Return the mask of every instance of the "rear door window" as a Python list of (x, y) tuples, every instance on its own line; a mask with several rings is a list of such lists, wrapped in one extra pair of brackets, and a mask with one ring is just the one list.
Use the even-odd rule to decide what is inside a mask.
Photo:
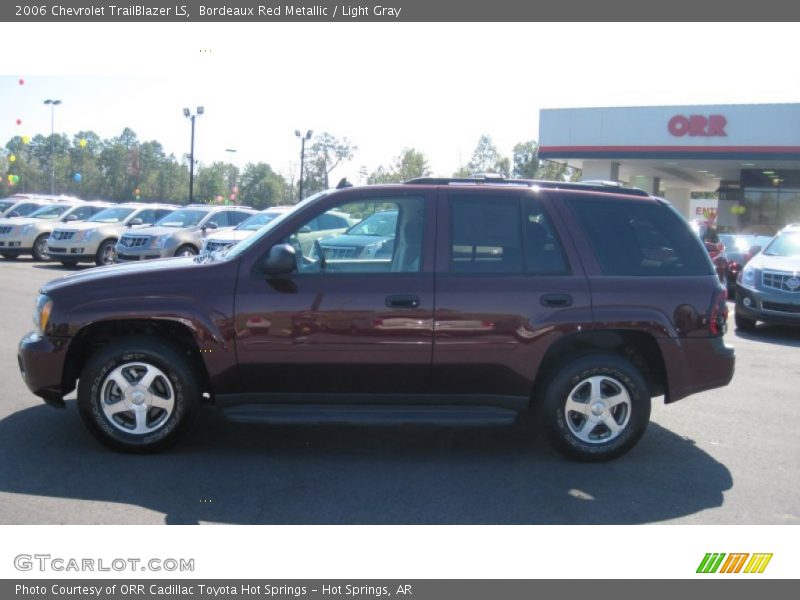
[(680, 216), (669, 207), (652, 201), (607, 200), (592, 198), (570, 198), (568, 201), (588, 238), (592, 249), (605, 275), (620, 276), (697, 276), (710, 274), (709, 259), (699, 240)]

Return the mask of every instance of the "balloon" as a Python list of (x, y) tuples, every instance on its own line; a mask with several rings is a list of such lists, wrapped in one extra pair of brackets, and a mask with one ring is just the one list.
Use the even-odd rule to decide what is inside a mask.
[(238, 190), (238, 186), (234, 186), (232, 189), (232, 190), (234, 193), (238, 193), (239, 189)]
[(140, 190), (141, 189), (137, 188), (134, 190), (134, 194), (138, 196), (140, 194)]
[(7, 178), (9, 183), (13, 183), (13, 174), (8, 174)]
[(22, 123), (22, 120), (18, 118), (16, 120), (16, 124), (19, 125), (23, 124)]
[(24, 85), (24, 79), (20, 78), (18, 81), (19, 85)]
[(141, 196), (140, 198), (140, 195), (136, 195), (135, 198), (137, 201), (140, 200)]
[(230, 196), (230, 200), (235, 200), (236, 196), (235, 194), (231, 194)]
[(8, 158), (9, 162), (13, 162), (12, 163), (16, 161), (16, 157), (14, 154), (10, 154)]
[(19, 181), (19, 176), (16, 174), (14, 174), (13, 177), (13, 182), (16, 183)]
[(29, 144), (30, 142), (30, 137), (26, 135), (25, 135), (21, 137), (23, 145), (24, 144)]
[(79, 142), (79, 146), (82, 148), (84, 148), (87, 146), (88, 142), (85, 138), (81, 138)]
[(75, 173), (73, 177), (74, 181), (80, 183), (82, 179), (82, 177), (80, 173)]

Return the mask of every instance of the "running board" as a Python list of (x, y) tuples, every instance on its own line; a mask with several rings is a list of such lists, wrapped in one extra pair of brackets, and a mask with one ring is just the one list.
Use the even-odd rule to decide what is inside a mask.
[(453, 426), (511, 425), (519, 414), (515, 410), (493, 407), (469, 406), (426, 406), (412, 405), (378, 406), (340, 405), (291, 405), (269, 404), (267, 405), (243, 405), (221, 409), (226, 417), (237, 422), (283, 424), (338, 424), (383, 425), (416, 424)]

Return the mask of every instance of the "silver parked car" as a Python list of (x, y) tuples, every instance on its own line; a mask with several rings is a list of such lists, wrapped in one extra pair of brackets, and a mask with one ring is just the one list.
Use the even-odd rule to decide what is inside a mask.
[(796, 325), (800, 326), (800, 224), (792, 224), (780, 231), (762, 250), (751, 259), (742, 270), (737, 281), (735, 319), (737, 328), (745, 331), (754, 329), (758, 321), (777, 324)]
[(0, 219), (0, 254), (7, 259), (12, 259), (25, 254), (30, 254), (37, 261), (49, 260), (47, 241), (55, 227), (62, 223), (82, 221), (111, 205), (105, 202), (85, 202), (78, 200), (73, 200), (68, 202), (57, 202), (46, 204), (26, 217), (4, 219)]
[(116, 245), (121, 235), (126, 232), (134, 232), (144, 227), (151, 226), (165, 216), (175, 211), (179, 206), (166, 204), (123, 203), (109, 207), (81, 223), (67, 224), (55, 228), (48, 241), (48, 249), (51, 258), (60, 261), (66, 266), (72, 266), (80, 262), (95, 262), (98, 266), (113, 264), (117, 261)]
[(212, 232), (224, 228), (232, 228), (257, 212), (251, 208), (240, 206), (220, 206), (196, 204), (183, 207), (165, 216), (153, 226), (123, 234), (116, 245), (118, 262), (134, 261), (177, 256), (191, 256), (199, 253), (204, 238)]

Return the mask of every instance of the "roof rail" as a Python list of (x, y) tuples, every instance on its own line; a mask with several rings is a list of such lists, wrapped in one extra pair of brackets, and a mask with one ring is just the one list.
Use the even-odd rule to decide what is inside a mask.
[(409, 180), (403, 183), (410, 185), (502, 185), (536, 187), (550, 189), (561, 189), (581, 191), (596, 191), (645, 197), (651, 197), (647, 192), (638, 188), (626, 187), (617, 182), (603, 181), (573, 182), (563, 182), (540, 180), (506, 178), (494, 176), (479, 176), (464, 178), (450, 178), (422, 177)]

